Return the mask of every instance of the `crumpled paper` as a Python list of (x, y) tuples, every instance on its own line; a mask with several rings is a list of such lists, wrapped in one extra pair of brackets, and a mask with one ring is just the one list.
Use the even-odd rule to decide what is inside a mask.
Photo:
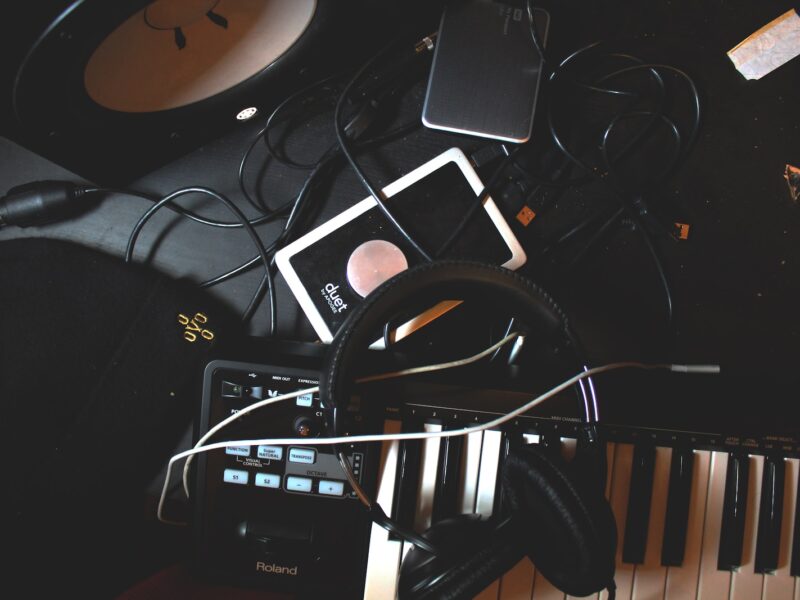
[(800, 16), (794, 9), (787, 12), (752, 34), (727, 53), (737, 70), (745, 77), (750, 80), (759, 79), (794, 58), (800, 55)]
[(787, 164), (785, 170), (784, 176), (788, 184), (790, 195), (793, 201), (798, 202), (800, 201), (800, 168)]

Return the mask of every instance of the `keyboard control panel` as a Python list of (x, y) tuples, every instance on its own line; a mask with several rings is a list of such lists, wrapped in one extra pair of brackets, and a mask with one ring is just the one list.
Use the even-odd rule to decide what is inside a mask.
[[(317, 390), (319, 371), (313, 368), (297, 368), (295, 359), (276, 357), (269, 365), (231, 360), (215, 360), (207, 364), (203, 376), (201, 409), (196, 428), (196, 439), (224, 419), (261, 401), (306, 389), (301, 395), (253, 410), (220, 431), (209, 442), (232, 441), (226, 448), (199, 455), (195, 485), (195, 546), (197, 570), (204, 578), (313, 596), (321, 586), (351, 589), (355, 598), (361, 593), (370, 526), (369, 518), (354, 493), (330, 445), (314, 445), (315, 438), (324, 435), (324, 420)], [(361, 486), (374, 489), (379, 449), (362, 444), (343, 447)], [(381, 429), (381, 424), (372, 426), (361, 408), (354, 405), (348, 434), (365, 433)], [(303, 443), (284, 445), (270, 442), (247, 444), (241, 442), (276, 438), (296, 438)]]

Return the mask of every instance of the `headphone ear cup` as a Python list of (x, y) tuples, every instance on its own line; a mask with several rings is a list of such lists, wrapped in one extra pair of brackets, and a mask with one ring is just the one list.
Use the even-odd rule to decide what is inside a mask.
[(525, 556), (525, 549), (516, 533), (517, 527), (512, 522), (496, 527), (494, 523), (484, 520), (476, 513), (443, 520), (426, 531), (423, 536), (434, 544), (441, 552), (435, 556), (418, 548), (412, 548), (401, 564), (398, 589), (398, 600), (467, 600), (473, 598)]
[(585, 596), (606, 588), (613, 580), (617, 539), (614, 517), (609, 504), (595, 486), (585, 486), (574, 475), (570, 466), (559, 456), (531, 445), (513, 449), (504, 463), (502, 481), (505, 495), (516, 521), (526, 528), (527, 551), (536, 568), (552, 583), (562, 591), (570, 595)]

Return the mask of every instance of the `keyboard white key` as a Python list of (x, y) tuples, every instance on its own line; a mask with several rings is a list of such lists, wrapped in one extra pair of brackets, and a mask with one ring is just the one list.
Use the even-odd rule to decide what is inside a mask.
[(537, 434), (524, 433), (523, 436), (523, 442), (528, 445), (533, 444), (539, 444), (541, 437)]
[[(419, 487), (416, 498), (416, 508), (414, 524), (414, 530), (421, 533), (430, 528), (438, 465), (439, 451), (441, 443), (440, 438), (428, 438), (423, 441), (421, 452), (421, 469), (419, 481)], [(442, 430), (442, 425), (426, 423), (423, 431), (430, 432), (438, 432)]]
[[(502, 437), (501, 431), (483, 431), (483, 438), (476, 499), (475, 511), (486, 517), (491, 516), (493, 509)], [(499, 580), (494, 582), (476, 596), (474, 600), (497, 600), (499, 593)]]
[(697, 600), (728, 600), (730, 588), (731, 572), (717, 570), (718, 553), (728, 458), (727, 452), (713, 452), (711, 458), (709, 482), (705, 513), (698, 588), (697, 593)]
[(529, 600), (532, 596), (534, 586), (535, 570), (533, 565), (530, 560), (526, 557), (518, 563), (501, 578), (500, 585), (499, 600)]
[(559, 590), (543, 576), (537, 571), (535, 576), (532, 600), (565, 600), (565, 594)]
[[(615, 449), (616, 445), (612, 442), (606, 442), (606, 454), (607, 472), (605, 490), (605, 498), (610, 501), (612, 477), (614, 465)], [(601, 594), (606, 592), (600, 592), (591, 596), (592, 600), (600, 600)], [(566, 595), (567, 600), (578, 600), (578, 597)]]
[[(631, 598), (634, 571), (634, 565), (622, 562), (622, 550), (624, 535), (624, 527), (626, 518), (634, 448), (632, 444), (618, 443), (615, 447), (613, 470), (611, 474), (611, 486), (610, 501), (616, 522), (618, 535), (618, 543), (616, 561), (615, 583), (617, 587), (616, 596), (617, 600), (627, 600)], [(599, 596), (603, 600), (607, 600), (608, 596), (607, 591), (602, 591)]]
[[(530, 560), (526, 557), (518, 563), (501, 578), (500, 587), (499, 600), (530, 600), (532, 596), (534, 587), (534, 581), (536, 572), (534, 567)], [(528, 444), (538, 444), (540, 441), (540, 436), (536, 434), (523, 434), (523, 443)]]
[[(388, 531), (377, 524), (373, 524), (371, 530), (370, 545), (368, 553), (364, 600), (378, 600), (395, 597), (399, 571), (402, 542), (390, 540)], [(385, 512), (390, 513), (394, 494), (399, 441), (383, 443), (380, 463), (378, 485), (376, 499)], [(385, 421), (384, 433), (398, 433), (401, 429), (400, 421)]]
[(474, 513), (477, 495), (477, 489), (481, 458), (481, 454), (483, 438), (483, 432), (475, 432), (467, 435), (465, 440), (464, 453), (464, 476), (460, 488), (460, 493), (461, 503), (460, 510), (462, 514)]
[(695, 459), (691, 486), (687, 533), (684, 558), (681, 567), (668, 567), (664, 600), (683, 600), (695, 597), (699, 573), (707, 494), (709, 487), (711, 452), (707, 451), (695, 451)]
[(764, 457), (760, 455), (750, 457), (750, 470), (748, 482), (748, 494), (743, 546), (742, 551), (742, 566), (732, 573), (730, 600), (753, 600), (761, 597), (764, 581), (764, 574), (754, 572), (761, 483), (764, 463)]
[(569, 463), (574, 457), (577, 449), (577, 440), (573, 438), (566, 438), (562, 437), (560, 440), (560, 452), (562, 457)]
[(661, 565), (661, 553), (665, 520), (672, 449), (658, 446), (655, 451), (655, 462), (653, 474), (653, 482), (649, 521), (644, 563), (635, 566), (632, 596), (632, 600), (648, 600), (661, 599), (664, 593), (667, 569)]
[(783, 513), (781, 527), (780, 549), (779, 553), (778, 568), (773, 574), (764, 575), (764, 587), (761, 600), (792, 600), (795, 596), (795, 587), (800, 594), (800, 582), (790, 574), (791, 546), (793, 537), (795, 510), (797, 499), (797, 489), (800, 466), (800, 459), (785, 459), (785, 473)]
[(490, 517), (493, 509), (502, 436), (500, 431), (484, 431), (483, 440), (475, 510), (484, 517)]

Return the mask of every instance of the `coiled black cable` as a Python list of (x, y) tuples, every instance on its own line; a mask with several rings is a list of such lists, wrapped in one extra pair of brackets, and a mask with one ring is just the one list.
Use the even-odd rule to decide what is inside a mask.
[[(163, 207), (168, 205), (181, 196), (193, 193), (201, 193), (213, 198), (221, 203), (236, 216), (251, 238), (258, 250), (265, 269), (266, 282), (271, 294), (274, 294), (273, 280), (270, 269), (270, 262), (266, 248), (252, 225), (248, 221), (242, 210), (226, 197), (211, 189), (200, 187), (189, 187), (174, 191), (151, 206), (140, 218), (135, 225), (129, 236), (125, 254), (125, 262), (131, 263), (136, 242), (141, 231), (150, 218)], [(276, 304), (271, 302), (269, 308), (269, 335), (274, 335), (277, 321), (276, 310)], [(251, 317), (249, 306), (243, 317), (245, 321)]]
[[(652, 238), (653, 234), (669, 234), (669, 229), (661, 224), (649, 207), (647, 197), (655, 191), (676, 171), (696, 141), (701, 121), (700, 95), (692, 78), (684, 71), (674, 66), (649, 62), (628, 53), (602, 51), (604, 43), (595, 42), (572, 52), (559, 62), (549, 74), (549, 100), (547, 112), (547, 125), (553, 144), (566, 160), (579, 170), (579, 176), (565, 181), (549, 181), (544, 177), (524, 168), (525, 175), (543, 188), (561, 190), (597, 182), (608, 188), (618, 204), (617, 208), (590, 216), (572, 226), (544, 248), (542, 254), (549, 253), (589, 231), (589, 237), (567, 265), (574, 266), (623, 218), (629, 219), (640, 236), (655, 266), (664, 293), (667, 319), (670, 324), (673, 318), (673, 304), (671, 288), (661, 259)], [(587, 127), (581, 131), (585, 141), (583, 146), (595, 154), (595, 158), (568, 144), (557, 121), (557, 115), (566, 103), (565, 97), (574, 98), (576, 87), (588, 94), (601, 94), (618, 99), (626, 105), (610, 115), (596, 138), (586, 139)], [(666, 129), (671, 139), (669, 156), (660, 161), (657, 170), (647, 173), (646, 181), (638, 183), (620, 170), (620, 164), (637, 149), (651, 140), (657, 127)], [(664, 78), (669, 73), (687, 83), (692, 111), (692, 118), (685, 136), (674, 118), (666, 113), (667, 84)], [(643, 72), (656, 93), (648, 95), (643, 91), (610, 82)], [(619, 149), (611, 151), (611, 139), (619, 137), (620, 125), (626, 121), (643, 121), (643, 125), (625, 140)], [(597, 63), (619, 61), (635, 63), (616, 67), (597, 76)], [(578, 122), (574, 108), (570, 106), (569, 121)]]
[(389, 209), (385, 202), (386, 198), (382, 191), (375, 186), (354, 158), (350, 148), (350, 143), (342, 121), (344, 108), (350, 92), (366, 71), (382, 58), (396, 45), (393, 41), (378, 52), (360, 68), (348, 83), (338, 100), (334, 114), (334, 123), (337, 137), (341, 151), (363, 185), (374, 199), (380, 209), (392, 225), (425, 261), (431, 261), (432, 257), (406, 230)]

